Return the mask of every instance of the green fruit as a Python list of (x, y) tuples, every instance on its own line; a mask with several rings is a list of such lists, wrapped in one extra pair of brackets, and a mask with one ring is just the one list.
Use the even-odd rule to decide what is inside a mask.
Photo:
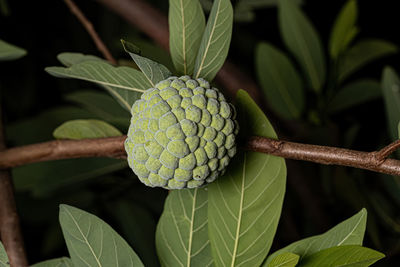
[(131, 110), (132, 115), (131, 123), (125, 143), (129, 166), (144, 184), (153, 187), (161, 187), (169, 189), (196, 188), (210, 183), (224, 173), (229, 162), (236, 152), (236, 136), (239, 130), (234, 107), (225, 100), (224, 96), (204, 79), (192, 79), (188, 76), (176, 77), (174, 76), (160, 82), (156, 86), (145, 91), (139, 100), (134, 103)]

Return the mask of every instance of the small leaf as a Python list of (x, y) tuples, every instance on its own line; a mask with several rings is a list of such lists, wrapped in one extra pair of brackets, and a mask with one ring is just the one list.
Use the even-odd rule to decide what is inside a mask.
[(32, 267), (74, 267), (71, 260), (69, 258), (63, 257), (64, 258), (59, 258), (45, 261), (43, 262), (37, 263), (31, 266)]
[[(247, 151), (241, 151), (230, 164), (227, 173), (208, 186), (209, 194), (208, 214), (209, 222), (209, 232), (213, 258), (216, 266), (260, 266), (269, 251), (277, 228), (282, 206), (286, 183), (286, 168), (284, 159), (266, 154)], [(238, 114), (242, 115), (241, 129), (247, 129), (253, 135), (276, 138), (276, 134), (268, 120), (247, 93), (240, 89), (237, 95)]]
[(130, 55), (142, 72), (148, 81), (153, 87), (159, 82), (171, 76), (171, 72), (164, 66), (160, 64), (145, 57), (139, 55), (140, 51), (137, 47), (130, 43), (122, 39), (121, 41), (126, 52)]
[(308, 79), (310, 87), (314, 89), (318, 93), (321, 89), (325, 82), (326, 72), (325, 60), (321, 43), (321, 41), (316, 31), (311, 23), (298, 6), (289, 0), (281, 0), (279, 3), (279, 23), (281, 34), (286, 45), (293, 54), (302, 68), (305, 75)]
[(349, 84), (340, 89), (338, 93), (332, 99), (328, 106), (328, 111), (331, 113), (335, 113), (343, 110), (378, 98), (382, 96), (381, 87), (380, 83), (377, 81), (369, 79), (355, 81)]
[(175, 67), (177, 71), (183, 74), (192, 76), (193, 74), (196, 57), (200, 46), (200, 42), (205, 28), (205, 17), (200, 2), (197, 0), (170, 0), (169, 11), (168, 19), (169, 17), (170, 47), (171, 56)]
[(105, 63), (109, 62), (99, 57), (91, 55), (86, 55), (81, 53), (65, 52), (64, 52), (57, 55), (57, 59), (64, 65), (67, 67), (87, 61), (100, 61)]
[(211, 82), (224, 63), (228, 53), (232, 34), (233, 16), (233, 9), (230, 0), (215, 0), (213, 4), (206, 28), (203, 34), (200, 47), (197, 56), (194, 71), (194, 78), (203, 78)]
[(102, 119), (116, 126), (120, 129), (126, 130), (130, 123), (130, 113), (124, 109), (110, 96), (102, 92), (91, 90), (78, 90), (80, 91), (66, 95), (65, 99), (78, 105), (84, 108), (88, 111)]
[(126, 109), (130, 111), (131, 107), (136, 100), (139, 99), (141, 94), (147, 89), (151, 87), (151, 85), (142, 73), (130, 67), (115, 67), (106, 62), (98, 61), (85, 61), (80, 63), (75, 64), (68, 68), (60, 67), (50, 67), (44, 68), (48, 73), (56, 77), (65, 78), (73, 78), (93, 82), (100, 85), (104, 88)]
[(278, 49), (267, 43), (260, 43), (257, 48), (256, 55), (257, 73), (264, 93), (267, 97), (268, 101), (274, 110), (287, 119), (299, 118), (304, 107), (304, 100), (303, 83), (288, 57)]
[(3, 245), (0, 240), (0, 267), (6, 267), (10, 266), (9, 260), (7, 254)]
[(275, 252), (268, 257), (264, 266), (268, 266), (269, 262), (275, 257), (285, 252), (291, 252), (297, 254), (302, 258), (310, 255), (327, 248), (346, 245), (362, 245), (366, 226), (367, 212), (364, 208), (359, 213), (332, 228), (323, 234), (303, 239), (293, 243)]
[(398, 124), (400, 120), (400, 80), (395, 70), (390, 67), (385, 67), (382, 77), (382, 87), (385, 104), (386, 112), (386, 116), (388, 124), (388, 129), (392, 140), (398, 140)]
[(120, 131), (113, 126), (103, 121), (97, 120), (73, 120), (64, 123), (54, 130), (53, 135), (56, 139), (74, 139), (97, 138), (119, 136), (123, 135)]
[(289, 252), (287, 252), (277, 256), (273, 259), (272, 260), (267, 267), (295, 267), (297, 264), (299, 260), (299, 255), (294, 254)]
[(164, 210), (157, 227), (156, 238), (157, 253), (163, 266), (200, 266), (212, 266), (212, 260), (209, 239), (208, 240), (207, 206), (208, 202), (207, 195), (207, 191), (202, 187), (197, 189), (173, 190), (169, 194), (165, 203)]
[(381, 253), (371, 249), (364, 247), (353, 245), (348, 245), (346, 246), (339, 246), (330, 248), (323, 250), (304, 258), (301, 262), (299, 266), (304, 267), (336, 266), (362, 267), (366, 267), (371, 265), (377, 261), (385, 257), (385, 255)]
[(375, 39), (366, 39), (358, 42), (347, 51), (339, 61), (338, 71), (339, 75), (338, 77), (339, 81), (343, 81), (350, 75), (369, 63), (378, 59), (385, 56), (391, 55), (398, 52), (398, 47), (389, 42), (383, 40)]
[(330, 38), (329, 47), (331, 58), (336, 60), (341, 53), (346, 50), (346, 49), (358, 32), (358, 30), (355, 24), (358, 16), (357, 11), (357, 0), (349, 0), (342, 9), (339, 14), (334, 24), (331, 34)]
[(144, 266), (137, 255), (121, 237), (107, 224), (102, 220), (95, 216), (79, 209), (66, 205), (60, 205), (60, 223), (73, 264), (77, 267), (82, 266), (96, 266), (100, 267), (117, 266), (127, 266), (137, 267)]
[(2, 40), (0, 40), (0, 61), (3, 61), (14, 60), (24, 56), (27, 52), (23, 49), (8, 43)]

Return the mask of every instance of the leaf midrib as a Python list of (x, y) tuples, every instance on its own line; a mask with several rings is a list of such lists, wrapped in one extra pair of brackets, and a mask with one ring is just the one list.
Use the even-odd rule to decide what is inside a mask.
[(192, 207), (191, 220), (190, 224), (189, 237), (188, 248), (187, 263), (187, 267), (190, 267), (191, 259), (191, 253), (193, 237), (193, 232), (194, 218), (196, 202), (197, 194), (197, 189), (198, 191), (197, 187), (194, 191)]
[(181, 8), (182, 27), (182, 49), (183, 61), (184, 73), (186, 76), (187, 72), (187, 68), (186, 51), (186, 29), (185, 20), (184, 9), (183, 0), (180, 0)]

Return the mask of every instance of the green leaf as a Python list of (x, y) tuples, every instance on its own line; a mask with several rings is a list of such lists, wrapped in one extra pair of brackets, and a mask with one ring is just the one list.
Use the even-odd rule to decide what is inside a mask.
[(60, 258), (49, 260), (43, 262), (37, 263), (31, 266), (32, 267), (74, 267), (74, 265), (72, 263), (71, 259), (65, 257), (61, 257), (63, 258)]
[(124, 109), (110, 96), (102, 92), (91, 90), (80, 90), (80, 91), (69, 94), (64, 97), (67, 100), (77, 104), (88, 111), (102, 119), (112, 124), (125, 131), (129, 127), (130, 121), (130, 113)]
[(369, 266), (381, 259), (385, 257), (385, 255), (369, 248), (353, 245), (348, 245), (346, 246), (339, 246), (330, 248), (323, 250), (304, 258), (301, 262), (299, 266), (304, 267), (336, 266), (360, 267), (364, 267)]
[(18, 192), (23, 192), (30, 191), (36, 196), (42, 196), (57, 192), (59, 190), (78, 183), (83, 183), (100, 176), (126, 168), (128, 165), (126, 160), (113, 159), (107, 158), (83, 158), (79, 159), (71, 159), (48, 162), (42, 162), (23, 166), (12, 169), (15, 186)]
[(287, 119), (299, 118), (304, 107), (304, 93), (303, 82), (287, 56), (278, 49), (267, 43), (260, 43), (257, 48), (256, 53), (256, 63), (257, 73), (264, 93), (273, 109), (283, 117)]
[(23, 49), (8, 43), (2, 40), (0, 40), (0, 61), (3, 61), (14, 60), (24, 56), (27, 52)]
[(116, 136), (120, 136), (123, 134), (113, 126), (103, 121), (97, 120), (73, 120), (64, 123), (58, 127), (54, 130), (53, 135), (56, 139), (77, 139), (94, 138), (111, 137)]
[(76, 64), (75, 64), (68, 68), (60, 67), (47, 67), (45, 70), (50, 74), (56, 77), (65, 78), (73, 78), (93, 82), (102, 86), (114, 97), (115, 97), (122, 106), (129, 111), (132, 105), (140, 96), (145, 90), (151, 87), (151, 85), (142, 73), (130, 67), (115, 67), (106, 62), (98, 61), (86, 61)]
[(329, 49), (331, 58), (336, 60), (341, 53), (346, 50), (346, 49), (351, 42), (359, 31), (355, 24), (357, 19), (358, 14), (357, 9), (357, 0), (349, 0), (342, 9), (339, 14), (335, 22), (331, 33), (329, 45)]
[(86, 266), (96, 266), (100, 267), (117, 266), (136, 266), (134, 267), (144, 266), (137, 255), (121, 237), (107, 224), (102, 220), (95, 216), (79, 209), (66, 205), (60, 205), (60, 223), (72, 261), (75, 267)]
[(338, 93), (334, 96), (328, 106), (328, 111), (331, 113), (339, 112), (343, 110), (378, 98), (382, 96), (381, 87), (380, 83), (377, 81), (369, 79), (364, 79), (353, 82), (347, 85), (340, 89)]
[(197, 56), (194, 71), (194, 78), (203, 78), (211, 82), (224, 63), (228, 53), (232, 34), (233, 16), (233, 9), (230, 0), (215, 0), (213, 4), (206, 28), (203, 34), (200, 47)]
[(210, 246), (208, 237), (207, 212), (207, 189), (203, 188), (196, 189), (174, 190), (170, 192), (166, 200), (164, 210), (157, 226), (156, 239), (156, 245), (159, 258), (163, 266), (212, 266), (212, 260)]
[(338, 70), (338, 77), (339, 81), (343, 81), (350, 75), (369, 63), (385, 56), (391, 55), (397, 53), (398, 49), (395, 45), (389, 42), (383, 40), (375, 39), (366, 39), (358, 42), (347, 51), (339, 61)]
[(287, 252), (279, 255), (272, 259), (273, 260), (269, 263), (268, 267), (295, 267), (297, 264), (299, 260), (299, 255), (294, 254), (289, 252)]
[(192, 76), (193, 74), (196, 57), (200, 46), (200, 42), (205, 28), (205, 17), (200, 2), (197, 0), (169, 0), (169, 12), (168, 19), (169, 17), (170, 47), (171, 56), (175, 67), (178, 72), (183, 74)]
[(10, 266), (9, 260), (7, 254), (3, 245), (0, 240), (0, 267), (6, 267)]
[(100, 61), (105, 63), (109, 62), (99, 57), (91, 55), (86, 55), (81, 53), (65, 52), (64, 52), (57, 55), (57, 59), (64, 65), (68, 67), (72, 66), (73, 65), (78, 64), (82, 62), (89, 61)]
[(326, 71), (325, 60), (320, 38), (311, 23), (298, 6), (289, 0), (279, 1), (279, 23), (281, 34), (286, 45), (296, 58), (309, 82), (310, 87), (319, 92), (324, 84), (326, 75)]
[(398, 140), (398, 124), (400, 120), (400, 80), (394, 69), (390, 67), (385, 67), (382, 77), (382, 87), (385, 104), (386, 112), (386, 116), (388, 124), (388, 129), (392, 140)]
[[(208, 216), (209, 220), (209, 232), (213, 258), (216, 266), (260, 266), (268, 253), (273, 240), (281, 213), (286, 183), (286, 168), (284, 159), (266, 154), (247, 151), (241, 151), (233, 160), (226, 174), (208, 186), (209, 194)], [(242, 116), (241, 126), (242, 132), (246, 129), (253, 135), (276, 138), (276, 134), (267, 118), (245, 91), (240, 90), (237, 95), (238, 114)]]
[(275, 252), (268, 257), (264, 266), (268, 266), (268, 264), (276, 256), (286, 252), (291, 252), (297, 254), (302, 258), (310, 255), (327, 248), (346, 245), (362, 245), (366, 226), (367, 212), (364, 208), (359, 213), (344, 221), (329, 230), (323, 234), (314, 236), (297, 241)]
[(153, 87), (159, 82), (171, 76), (171, 72), (163, 65), (149, 59), (145, 57), (139, 55), (140, 51), (137, 47), (130, 43), (122, 39), (121, 41), (126, 52), (130, 55), (142, 72), (148, 81)]

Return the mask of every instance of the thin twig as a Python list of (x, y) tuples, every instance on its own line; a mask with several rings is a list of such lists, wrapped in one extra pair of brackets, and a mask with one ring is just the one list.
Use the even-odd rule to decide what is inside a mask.
[(398, 149), (400, 148), (400, 140), (397, 140), (392, 143), (386, 146), (380, 150), (376, 152), (376, 157), (378, 161), (383, 161), (387, 158), (394, 152)]
[[(9, 170), (0, 170), (0, 238), (6, 250), (11, 266), (20, 267), (28, 266), (27, 258), (20, 226), (19, 217), (17, 213), (11, 174)], [(6, 149), (4, 139), (1, 110), (0, 111), (0, 153)]]
[(78, 19), (87, 31), (93, 40), (95, 44), (98, 49), (108, 61), (115, 65), (117, 64), (117, 62), (103, 42), (95, 30), (92, 23), (90, 22), (79, 8), (73, 1), (74, 0), (64, 0), (64, 1), (71, 11)]
[[(376, 159), (376, 151), (372, 152), (364, 152), (342, 148), (304, 144), (273, 139), (262, 137), (253, 136), (246, 142), (245, 147), (248, 150), (269, 154), (285, 158), (320, 163), (320, 164), (348, 166), (383, 173), (400, 176), (400, 160), (386, 159), (382, 161)], [(120, 136), (118, 137), (77, 140), (59, 140), (30, 145), (13, 148), (0, 152), (0, 168), (11, 168), (30, 163), (45, 161), (71, 158), (90, 157), (103, 157), (124, 158), (126, 156), (123, 144), (126, 136)]]

